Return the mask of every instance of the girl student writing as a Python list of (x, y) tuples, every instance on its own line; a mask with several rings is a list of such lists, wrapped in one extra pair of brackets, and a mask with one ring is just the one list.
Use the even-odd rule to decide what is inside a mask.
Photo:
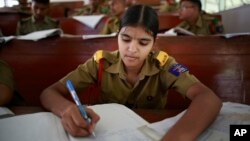
[(167, 92), (169, 88), (173, 88), (178, 92), (191, 100), (191, 103), (186, 112), (167, 133), (163, 136), (162, 141), (194, 141), (199, 135), (204, 130), (214, 121), (221, 108), (221, 100), (207, 87), (203, 84), (194, 76), (189, 73), (188, 68), (183, 65), (176, 62), (174, 58), (170, 56), (166, 53), (161, 51), (153, 51), (154, 46), (158, 30), (158, 18), (156, 12), (150, 7), (143, 5), (134, 5), (127, 9), (121, 20), (117, 37), (118, 39), (118, 50), (111, 52), (102, 51), (100, 56), (100, 52), (94, 54), (92, 58), (81, 64), (74, 70), (67, 75), (44, 90), (41, 95), (41, 103), (46, 109), (53, 112), (61, 118), (63, 126), (67, 132), (74, 136), (88, 136), (93, 132), (96, 124), (101, 117), (87, 106), (86, 111), (92, 122), (89, 124), (82, 118), (75, 104), (64, 97), (69, 93), (65, 85), (67, 80), (71, 80), (76, 90), (81, 90), (96, 82), (99, 63), (99, 58), (102, 58), (103, 62), (101, 85), (99, 96), (100, 103), (118, 103), (123, 104), (131, 108), (136, 108), (163, 109), (167, 102)]

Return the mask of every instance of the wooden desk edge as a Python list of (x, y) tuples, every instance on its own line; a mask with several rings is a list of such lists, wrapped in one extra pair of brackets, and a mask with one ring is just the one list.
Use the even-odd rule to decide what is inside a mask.
[[(133, 111), (150, 123), (156, 122), (164, 119), (167, 118), (174, 116), (183, 111), (182, 109), (132, 109)], [(10, 107), (9, 109), (16, 115), (30, 114), (40, 112), (45, 112), (47, 111), (43, 108), (38, 106), (34, 107), (24, 106), (18, 106), (14, 107)]]

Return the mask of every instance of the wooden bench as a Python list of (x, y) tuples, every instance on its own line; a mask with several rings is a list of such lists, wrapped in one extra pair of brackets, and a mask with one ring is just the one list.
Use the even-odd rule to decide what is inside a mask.
[(64, 34), (78, 35), (95, 34), (99, 34), (104, 26), (104, 25), (108, 18), (107, 16), (104, 16), (96, 26), (95, 28), (88, 27), (88, 26), (72, 18), (61, 18), (60, 21), (60, 28), (63, 30)]
[[(108, 18), (106, 15), (97, 25), (96, 28), (93, 29), (84, 24), (79, 22), (72, 18), (61, 18), (60, 21), (60, 27), (66, 34), (79, 35), (92, 34), (96, 34), (100, 33), (100, 32), (104, 26)], [(159, 32), (163, 32), (172, 28), (178, 25), (181, 21), (178, 16), (179, 15), (174, 14), (164, 13), (160, 13), (158, 14), (159, 24)]]
[[(67, 34), (77, 35), (94, 34), (99, 34), (106, 22), (108, 17), (107, 16), (102, 19), (97, 25), (96, 28), (93, 29), (69, 17), (68, 18), (64, 16), (63, 17), (64, 11), (65, 7), (58, 7), (58, 5), (54, 5), (55, 9), (50, 11), (50, 16), (55, 19), (59, 21), (59, 25), (62, 30)], [(26, 14), (20, 13), (12, 9), (3, 9), (1, 10), (0, 11), (0, 26), (2, 30), (2, 31), (5, 36), (16, 35), (16, 30), (18, 21), (22, 19), (30, 16), (30, 14)], [(181, 21), (178, 16), (178, 15), (174, 14), (164, 13), (160, 13), (158, 14), (159, 24), (159, 32), (163, 32), (172, 28), (179, 24)]]
[[(157, 40), (156, 47), (161, 50), (168, 52), (168, 54), (175, 57), (178, 62), (186, 65), (195, 76), (211, 89), (224, 101), (229, 101), (250, 104), (250, 68), (249, 64), (250, 56), (250, 36), (244, 36), (227, 39), (216, 36), (192, 37), (184, 36), (186, 37), (159, 37)], [(7, 43), (5, 47), (0, 49), (0, 58), (8, 62), (13, 68), (17, 89), (24, 98), (28, 105), (35, 106), (40, 105), (39, 96), (44, 89), (55, 82), (92, 56), (95, 51), (100, 49), (107, 50), (117, 50), (117, 38), (110, 38), (83, 40), (80, 38), (65, 38), (55, 37), (35, 42), (31, 41), (13, 40)], [(167, 108), (185, 108), (189, 101), (183, 101), (182, 98), (171, 91)]]
[(178, 15), (177, 14), (165, 13), (158, 13), (159, 27), (159, 32), (163, 32), (168, 30), (174, 27), (175, 27), (183, 21), (181, 20), (180, 20)]
[(0, 8), (0, 27), (2, 31), (4, 36), (16, 35), (16, 30), (17, 24), (20, 19), (25, 18), (31, 15), (23, 13), (21, 13), (13, 9), (9, 8)]

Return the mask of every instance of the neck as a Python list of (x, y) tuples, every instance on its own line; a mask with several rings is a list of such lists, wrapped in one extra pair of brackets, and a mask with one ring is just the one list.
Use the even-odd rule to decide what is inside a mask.
[(39, 23), (44, 21), (45, 17), (41, 18), (37, 18), (35, 17), (36, 22), (38, 22)]
[(135, 67), (126, 67), (125, 65), (125, 71), (127, 74), (128, 75), (138, 75), (140, 72), (142, 68), (143, 63), (142, 65), (141, 63), (141, 65), (139, 65)]
[(193, 16), (189, 19), (186, 21), (191, 25), (195, 25), (199, 17), (199, 13), (197, 13), (197, 14)]
[(126, 74), (126, 79), (128, 83), (132, 86), (134, 86), (138, 80), (139, 76), (139, 75), (141, 68), (125, 68)]

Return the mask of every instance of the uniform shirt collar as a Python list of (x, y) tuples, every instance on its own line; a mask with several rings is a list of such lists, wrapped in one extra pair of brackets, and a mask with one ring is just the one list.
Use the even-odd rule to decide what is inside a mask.
[[(45, 23), (49, 23), (49, 18), (46, 16), (45, 15), (44, 21)], [(32, 23), (35, 23), (36, 21), (35, 17), (33, 16), (31, 16), (31, 19)]]
[[(143, 66), (141, 71), (139, 75), (139, 78), (142, 79), (146, 76), (151, 76), (159, 72), (161, 70), (156, 66), (158, 65), (156, 61), (156, 60), (153, 59), (153, 55), (151, 52), (148, 57), (146, 59)], [(122, 60), (118, 52), (118, 61), (110, 66), (106, 69), (107, 72), (116, 74), (119, 73), (120, 78), (125, 79), (126, 79), (126, 75)]]
[[(202, 18), (200, 14), (198, 18), (198, 19), (195, 24), (195, 27), (199, 27), (199, 28), (203, 26)], [(190, 24), (187, 24), (189, 23), (185, 21), (178, 26), (182, 27), (186, 29), (190, 29), (191, 28)]]
[(196, 23), (197, 28), (198, 27), (202, 27), (203, 25), (202, 18), (200, 14)]

